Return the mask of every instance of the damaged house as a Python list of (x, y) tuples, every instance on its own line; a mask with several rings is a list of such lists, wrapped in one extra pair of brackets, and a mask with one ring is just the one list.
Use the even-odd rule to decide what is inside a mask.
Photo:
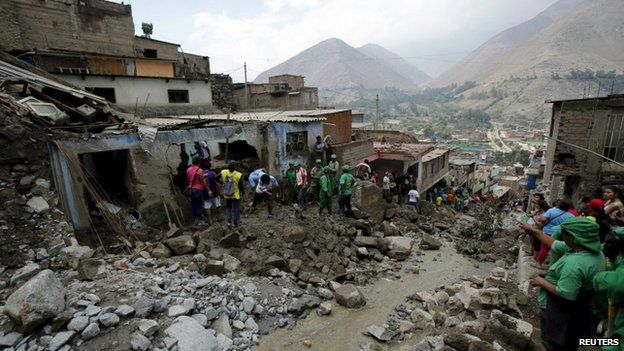
[(305, 86), (304, 80), (303, 76), (288, 74), (274, 76), (269, 76), (269, 83), (238, 83), (233, 85), (233, 97), (235, 108), (242, 111), (293, 110), (312, 110), (318, 108), (318, 88)]
[(550, 200), (566, 197), (575, 200), (583, 196), (591, 196), (604, 185), (621, 185), (624, 180), (624, 168), (621, 164), (624, 160), (624, 94), (603, 97), (549, 101), (553, 103), (544, 177), (544, 182), (550, 183)]

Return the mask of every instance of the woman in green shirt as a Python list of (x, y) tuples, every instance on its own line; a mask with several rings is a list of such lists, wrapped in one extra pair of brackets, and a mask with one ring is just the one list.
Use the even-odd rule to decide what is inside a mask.
[(548, 350), (578, 350), (578, 340), (584, 338), (592, 338), (592, 313), (593, 279), (596, 274), (604, 269), (604, 256), (601, 251), (601, 245), (599, 237), (599, 227), (596, 223), (585, 217), (574, 217), (566, 220), (561, 224), (561, 233), (563, 241), (557, 240), (524, 222), (520, 222), (520, 227), (540, 241), (544, 245), (561, 256), (556, 262), (552, 263), (544, 277), (538, 276), (533, 279), (531, 283), (541, 288), (538, 297), (538, 303), (542, 311), (542, 340)]

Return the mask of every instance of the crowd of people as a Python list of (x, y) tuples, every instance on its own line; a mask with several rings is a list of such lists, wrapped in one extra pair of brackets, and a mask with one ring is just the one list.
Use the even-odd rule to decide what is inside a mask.
[(582, 197), (576, 206), (568, 200), (560, 199), (550, 206), (541, 193), (533, 194), (531, 200), (533, 206), (519, 225), (532, 241), (532, 251), (539, 274), (532, 278), (531, 285), (539, 287), (538, 303), (541, 313), (541, 338), (547, 350), (578, 350), (579, 339), (598, 338), (610, 338), (611, 341), (601, 347), (605, 350), (624, 350), (624, 209), (622, 192), (617, 186), (606, 186), (602, 192), (602, 196)]

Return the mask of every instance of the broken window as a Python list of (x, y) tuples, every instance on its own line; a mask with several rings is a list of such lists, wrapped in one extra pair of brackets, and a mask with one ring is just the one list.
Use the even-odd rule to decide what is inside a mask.
[(188, 90), (168, 90), (168, 94), (169, 102), (172, 103), (189, 103), (189, 95)]
[(151, 49), (145, 48), (143, 53), (145, 58), (157, 58), (157, 50), (155, 49)]
[(297, 153), (301, 151), (306, 151), (308, 148), (308, 144), (307, 142), (308, 138), (308, 134), (306, 130), (302, 132), (297, 132), (287, 133), (287, 138), (286, 151), (290, 153)]
[(113, 88), (89, 87), (87, 87), (86, 90), (105, 99), (110, 102), (115, 103), (116, 103), (116, 100), (115, 89)]
[(605, 132), (603, 156), (618, 161), (624, 161), (624, 114), (613, 114), (608, 116), (607, 127)]

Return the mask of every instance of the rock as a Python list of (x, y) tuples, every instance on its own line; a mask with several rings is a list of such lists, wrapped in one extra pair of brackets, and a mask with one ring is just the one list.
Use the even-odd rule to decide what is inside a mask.
[(513, 349), (526, 349), (531, 342), (531, 337), (533, 330), (533, 328), (531, 324), (525, 321), (512, 317), (497, 310), (493, 310), (490, 315), (490, 317), (486, 322), (486, 328), (494, 333), (501, 336), (510, 343)]
[(271, 255), (264, 261), (265, 265), (272, 266), (277, 268), (281, 268), (286, 266), (286, 262), (282, 257), (275, 255)]
[(206, 317), (208, 320), (212, 320), (216, 318), (218, 316), (218, 312), (217, 311), (214, 307), (210, 306), (211, 307), (206, 308), (205, 313)]
[(244, 328), (251, 331), (255, 333), (258, 332), (259, 328), (257, 324), (253, 318), (251, 317), (250, 317), (245, 321)]
[(331, 314), (332, 310), (332, 304), (328, 302), (322, 302), (319, 306), (319, 310), (321, 315), (327, 315)]
[(172, 318), (188, 314), (190, 310), (186, 307), (182, 305), (175, 305), (168, 308), (168, 316)]
[(89, 259), (84, 259), (80, 261), (77, 268), (79, 275), (82, 280), (96, 280), (101, 279), (105, 277), (107, 272), (106, 267), (106, 263), (104, 260), (91, 258)]
[(181, 316), (176, 319), (172, 325), (165, 330), (166, 335), (177, 340), (178, 351), (218, 351), (218, 343), (215, 336), (205, 329), (193, 318), (186, 316)]
[(283, 238), (284, 241), (290, 243), (299, 243), (304, 241), (305, 240), (306, 232), (304, 227), (297, 225), (289, 225), (284, 229)]
[(151, 336), (158, 331), (159, 325), (157, 321), (149, 319), (142, 319), (139, 323), (138, 325), (138, 329), (141, 334), (147, 337)]
[(202, 263), (200, 267), (200, 271), (205, 275), (222, 275), (227, 273), (223, 261), (209, 259)]
[(111, 327), (116, 325), (119, 324), (120, 320), (119, 316), (118, 316), (114, 313), (104, 313), (99, 317), (99, 321), (103, 326), (107, 327)]
[(226, 314), (222, 314), (219, 318), (212, 322), (211, 327), (214, 330), (230, 339), (232, 338), (232, 330), (229, 322), (229, 318)]
[(150, 314), (151, 314), (154, 309), (155, 305), (154, 300), (146, 297), (145, 296), (141, 296), (136, 300), (133, 307), (135, 308), (135, 315), (138, 317), (146, 317)]
[(330, 281), (329, 284), (329, 288), (333, 291), (334, 291), (339, 288), (339, 287), (343, 285), (338, 282), (334, 281)]
[(36, 260), (41, 261), (46, 259), (50, 257), (50, 255), (46, 249), (45, 248), (41, 248), (37, 250), (36, 255)]
[(29, 263), (17, 270), (12, 276), (10, 280), (10, 286), (14, 286), (18, 285), (34, 276), (41, 271), (41, 267), (35, 263)]
[(32, 278), (12, 294), (8, 298), (3, 312), (19, 322), (23, 331), (30, 331), (52, 319), (65, 310), (65, 289), (52, 270), (44, 270)]
[(288, 262), (288, 268), (291, 273), (296, 274), (298, 273), (303, 263), (303, 261), (299, 259), (290, 259)]
[(171, 250), (166, 246), (162, 243), (159, 243), (151, 252), (151, 256), (155, 258), (167, 258), (171, 257)]
[(366, 304), (366, 300), (364, 296), (360, 290), (355, 285), (349, 284), (344, 284), (337, 288), (334, 293), (335, 298), (337, 303), (347, 308), (358, 308), (363, 306)]
[(384, 342), (388, 341), (392, 338), (393, 334), (393, 333), (389, 331), (385, 328), (380, 326), (374, 325), (370, 325), (367, 329), (368, 334), (372, 336), (378, 340)]
[(21, 333), (15, 332), (10, 332), (10, 333), (0, 336), (0, 346), (3, 350), (6, 347), (11, 347), (15, 346), (23, 339), (23, 335)]
[(86, 328), (89, 323), (89, 317), (85, 316), (79, 316), (72, 319), (67, 326), (67, 329), (72, 330), (77, 332), (81, 332)]
[(385, 253), (388, 257), (394, 258), (398, 260), (402, 260), (406, 259), (411, 255), (413, 244), (414, 242), (412, 238), (399, 236), (393, 236), (389, 237), (385, 237), (379, 240), (380, 246), (381, 251)]
[(448, 304), (450, 308), (455, 308), (456, 312), (460, 312), (462, 310), (469, 309), (471, 302), (478, 298), (479, 292), (478, 290), (467, 286), (462, 286), (461, 289), (450, 298), (449, 299)]
[(315, 296), (305, 294), (300, 297), (292, 301), (288, 306), (288, 312), (293, 313), (298, 315), (302, 313), (306, 308), (312, 308), (316, 307), (320, 305), (320, 299)]
[(195, 249), (196, 245), (191, 235), (184, 235), (172, 238), (166, 240), (165, 243), (176, 255), (181, 255), (193, 252)]
[(101, 308), (97, 306), (93, 305), (88, 305), (84, 312), (86, 316), (91, 317), (100, 314), (101, 310)]
[(233, 345), (233, 341), (229, 338), (221, 333), (217, 333), (216, 337), (218, 345), (218, 350), (229, 350), (231, 349)]
[(245, 313), (250, 314), (253, 310), (256, 304), (256, 300), (251, 297), (245, 297), (242, 302), (242, 308)]
[(378, 239), (377, 237), (365, 236), (356, 236), (353, 241), (354, 245), (361, 247), (377, 247), (378, 243)]
[(98, 324), (96, 323), (91, 323), (81, 332), (81, 337), (83, 340), (87, 340), (91, 339), (100, 334), (100, 329)]
[(358, 247), (356, 253), (358, 258), (367, 258), (371, 255), (366, 247)]
[(51, 351), (55, 351), (59, 350), (62, 346), (68, 343), (73, 337), (76, 333), (76, 332), (72, 330), (73, 331), (66, 331), (57, 333), (52, 339), (48, 345), (48, 349)]
[(199, 313), (197, 314), (193, 314), (191, 317), (198, 321), (202, 327), (207, 327), (208, 325), (208, 319), (206, 315), (204, 314)]
[(73, 245), (74, 246), (65, 247), (61, 249), (59, 260), (65, 264), (65, 265), (74, 269), (77, 269), (80, 261), (84, 259), (91, 258), (94, 254), (94, 250), (87, 246), (83, 246)]
[(363, 215), (370, 218), (378, 223), (383, 220), (385, 212), (385, 203), (382, 199), (382, 190), (379, 186), (367, 181), (357, 182), (357, 184), (353, 187), (352, 204), (356, 209), (363, 213)]
[(136, 332), (132, 334), (132, 337), (130, 342), (132, 349), (132, 350), (139, 351), (145, 351), (149, 349), (151, 345), (151, 343), (149, 339), (143, 335), (137, 332)]
[(401, 236), (401, 234), (398, 228), (392, 223), (387, 221), (383, 221), (385, 222), (382, 222), (380, 228), (382, 232), (383, 232), (385, 237), (392, 236)]
[(443, 290), (441, 290), (434, 294), (433, 297), (438, 305), (444, 305), (449, 299), (450, 298), (448, 294)]
[(443, 336), (439, 335), (435, 336), (427, 336), (426, 339), (427, 342), (430, 346), (433, 351), (437, 351), (441, 350), (444, 346), (444, 341)]
[(42, 197), (38, 196), (34, 196), (28, 200), (26, 204), (30, 209), (36, 213), (42, 213), (47, 211), (51, 208), (50, 207), (47, 201)]
[(444, 322), (443, 326), (446, 327), (453, 327), (458, 325), (462, 322), (460, 318), (456, 316), (449, 316)]
[(127, 305), (124, 304), (124, 305), (117, 306), (119, 307), (115, 310), (115, 313), (121, 317), (128, 317), (134, 314), (135, 313), (135, 309), (131, 306)]
[(171, 301), (171, 296), (167, 295), (153, 302), (153, 312), (158, 313), (159, 313), (163, 312), (167, 310)]
[(330, 300), (334, 298), (334, 295), (331, 290), (324, 288), (318, 288), (318, 295), (322, 298), (328, 300)]
[(224, 254), (222, 260), (224, 269), (229, 272), (233, 272), (237, 270), (240, 267), (241, 261), (237, 259), (237, 258), (230, 255)]
[(418, 309), (414, 309), (410, 316), (410, 320), (414, 323), (416, 329), (424, 329), (431, 328), (435, 327), (435, 322), (434, 324), (433, 316), (428, 312), (422, 309), (416, 308)]
[(442, 245), (442, 244), (439, 240), (428, 234), (424, 233), (422, 236), (421, 241), (419, 245), (419, 248), (426, 250), (439, 250)]
[(443, 334), (444, 343), (458, 350), (469, 350), (471, 344), (476, 341), (480, 341), (481, 339), (477, 337), (470, 334), (464, 334), (453, 331)]
[(238, 232), (234, 232), (225, 236), (219, 241), (219, 245), (222, 247), (226, 248), (239, 247), (241, 246), (241, 240), (240, 235)]
[(507, 272), (504, 268), (499, 267), (495, 267), (491, 272), (491, 276), (495, 278), (503, 278), (506, 276)]

